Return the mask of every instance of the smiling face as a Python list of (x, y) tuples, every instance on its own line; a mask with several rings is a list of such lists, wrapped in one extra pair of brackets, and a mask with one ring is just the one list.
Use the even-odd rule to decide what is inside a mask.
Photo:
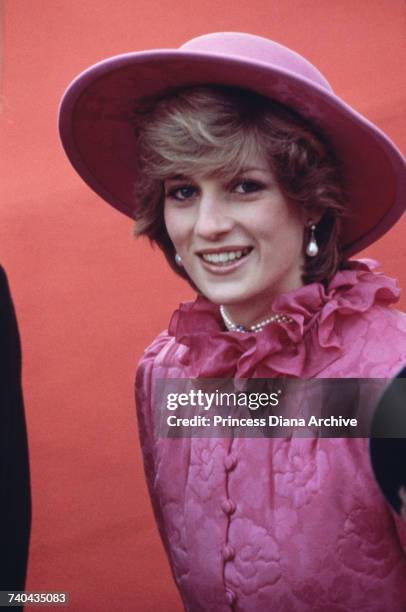
[[(161, 248), (171, 268), (215, 303), (226, 305), (228, 314), (235, 322), (246, 326), (270, 315), (271, 299), (277, 294), (299, 287), (304, 283), (318, 282), (327, 283), (344, 261), (340, 248), (340, 219), (345, 212), (346, 197), (338, 162), (324, 137), (310, 124), (287, 107), (251, 91), (233, 87), (203, 85), (175, 91), (156, 101), (146, 100), (134, 114), (138, 152), (134, 190), (136, 235), (144, 235)], [(302, 257), (302, 245), (311, 237), (307, 227), (311, 220), (317, 224), (316, 235), (319, 252), (315, 257)], [(184, 268), (175, 264), (175, 250), (183, 257)]]
[(215, 304), (223, 304), (234, 321), (246, 325), (250, 325), (271, 314), (271, 301), (278, 294), (303, 286), (302, 275), (304, 260), (302, 244), (305, 226), (304, 213), (283, 195), (264, 157), (259, 154), (250, 158), (250, 164), (231, 180), (216, 174), (209, 177), (191, 176), (175, 176), (165, 181), (164, 219), (168, 233), (188, 275), (203, 295)]

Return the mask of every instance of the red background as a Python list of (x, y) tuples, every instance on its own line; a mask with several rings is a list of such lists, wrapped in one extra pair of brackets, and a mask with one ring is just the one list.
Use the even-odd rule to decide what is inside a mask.
[[(73, 612), (133, 609), (141, 612), (182, 609), (155, 528), (145, 487), (136, 430), (132, 392), (134, 368), (144, 348), (164, 326), (178, 302), (193, 295), (186, 285), (172, 274), (160, 255), (145, 242), (133, 240), (131, 222), (98, 199), (73, 172), (57, 143), (56, 116), (59, 99), (70, 80), (87, 66), (107, 56), (132, 50), (177, 46), (187, 39), (211, 31), (246, 31), (270, 37), (301, 52), (321, 69), (341, 96), (389, 134), (401, 149), (406, 152), (406, 122), (401, 110), (406, 108), (405, 59), (406, 6), (403, 0), (286, 0), (216, 1), (163, 0), (6, 0), (4, 4), (4, 56), (2, 96), (0, 258), (8, 273), (19, 321), (23, 345), (24, 388), (29, 436), (33, 497), (33, 522), (27, 590), (69, 590)], [(402, 220), (390, 234), (362, 254), (380, 259), (387, 274), (399, 277), (401, 287), (406, 285), (404, 236), (406, 225)]]

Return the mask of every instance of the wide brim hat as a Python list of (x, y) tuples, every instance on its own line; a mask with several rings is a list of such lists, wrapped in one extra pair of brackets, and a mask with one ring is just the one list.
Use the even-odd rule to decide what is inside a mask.
[(178, 49), (163, 49), (129, 53), (112, 57), (90, 67), (72, 82), (63, 96), (59, 117), (60, 134), (65, 151), (76, 171), (97, 194), (124, 214), (134, 218), (137, 203), (134, 196), (134, 186), (137, 180), (136, 171), (137, 144), (133, 124), (134, 108), (140, 99), (162, 95), (177, 88), (215, 84), (236, 86), (251, 90), (285, 104), (308, 120), (327, 137), (341, 163), (346, 191), (349, 198), (349, 214), (344, 222), (341, 241), (344, 252), (349, 256), (370, 245), (390, 229), (400, 217), (406, 206), (406, 163), (398, 149), (383, 132), (334, 94), (327, 80), (312, 64), (295, 52), (273, 41), (250, 34), (227, 32), (204, 35), (187, 42)]

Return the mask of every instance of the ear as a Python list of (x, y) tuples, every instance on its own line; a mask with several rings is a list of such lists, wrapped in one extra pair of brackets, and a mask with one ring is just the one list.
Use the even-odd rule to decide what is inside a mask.
[(310, 228), (313, 225), (317, 225), (323, 217), (323, 212), (319, 209), (321, 208), (313, 207), (315, 208), (311, 208), (304, 210), (304, 223), (306, 228)]

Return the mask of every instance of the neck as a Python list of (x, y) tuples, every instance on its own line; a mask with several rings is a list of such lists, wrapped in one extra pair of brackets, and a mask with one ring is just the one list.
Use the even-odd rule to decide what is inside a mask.
[(226, 312), (223, 306), (220, 306), (220, 311), (225, 325), (228, 331), (237, 332), (260, 332), (269, 325), (274, 324), (289, 324), (293, 322), (292, 318), (286, 315), (279, 313), (274, 313), (252, 325), (248, 326), (239, 325), (232, 321)]
[(240, 303), (238, 306), (230, 304), (230, 305), (223, 306), (225, 313), (232, 321), (236, 325), (241, 325), (247, 329), (254, 325), (259, 323), (274, 314), (270, 305), (264, 308), (263, 306), (259, 308), (251, 308), (249, 312), (246, 310), (242, 309)]
[(277, 287), (270, 290), (259, 293), (255, 300), (251, 297), (245, 300), (239, 300), (238, 302), (222, 303), (226, 313), (235, 325), (241, 325), (248, 329), (252, 326), (275, 314), (272, 307), (275, 298), (282, 294), (298, 289), (303, 286), (303, 282), (300, 269), (293, 278), (285, 279), (283, 283), (278, 283)]

